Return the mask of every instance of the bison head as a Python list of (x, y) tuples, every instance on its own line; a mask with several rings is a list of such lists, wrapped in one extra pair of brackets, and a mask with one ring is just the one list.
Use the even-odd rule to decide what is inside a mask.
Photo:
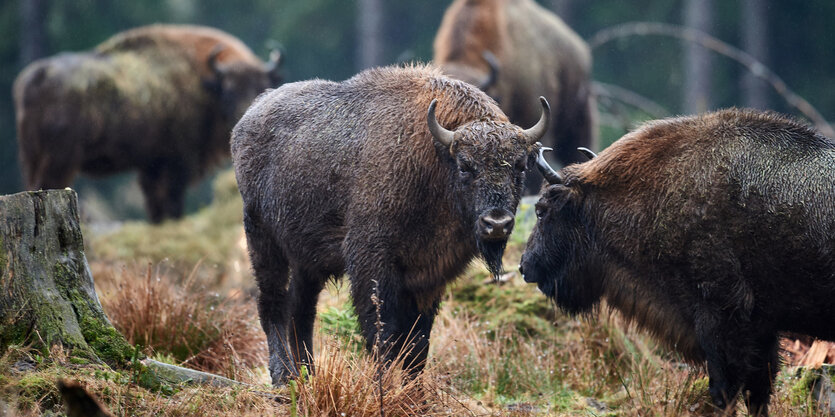
[(427, 119), (429, 129), (442, 152), (449, 152), (453, 186), (456, 200), (461, 215), (472, 222), (477, 248), (491, 272), (496, 276), (501, 273), (503, 252), (514, 225), (514, 216), (522, 191), (526, 168), (538, 140), (547, 130), (550, 117), (550, 109), (546, 100), (541, 97), (542, 113), (540, 120), (530, 129), (524, 130), (510, 123), (489, 121), (473, 121), (462, 125), (454, 131), (447, 130), (438, 123), (435, 116), (436, 99), (430, 104)]
[(571, 178), (565, 179), (545, 162), (541, 152), (549, 148), (542, 148), (536, 163), (545, 178), (550, 184), (536, 206), (537, 223), (528, 241), (526, 250), (522, 257), (520, 270), (526, 282), (537, 284), (539, 289), (547, 296), (555, 300), (560, 308), (571, 314), (587, 312), (597, 305), (602, 297), (603, 275), (600, 270), (602, 264), (596, 261), (593, 233), (593, 226), (587, 213), (584, 209), (582, 192)]
[(270, 61), (265, 65), (254, 65), (248, 62), (237, 60), (223, 63), (217, 62), (217, 57), (224, 48), (218, 47), (209, 56), (208, 63), (214, 75), (214, 79), (206, 82), (206, 86), (218, 99), (220, 103), (223, 117), (233, 123), (239, 119), (257, 96), (267, 89), (277, 87), (282, 81), (279, 70), (282, 55), (277, 51), (271, 52)]

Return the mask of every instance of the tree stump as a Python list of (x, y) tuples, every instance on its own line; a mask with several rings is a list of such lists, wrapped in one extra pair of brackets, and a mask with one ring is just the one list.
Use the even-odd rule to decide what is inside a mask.
[[(60, 345), (67, 349), (72, 357), (85, 359), (94, 363), (104, 363), (115, 368), (139, 367), (140, 384), (150, 388), (158, 387), (162, 384), (194, 384), (220, 386), (246, 385), (220, 376), (162, 363), (141, 356), (112, 325), (104, 313), (95, 291), (93, 280), (85, 255), (79, 219), (76, 192), (68, 189), (26, 192), (0, 197), (0, 355), (12, 345), (34, 346), (47, 356), (53, 346)], [(138, 361), (132, 364), (135, 354)]]
[(0, 197), (0, 324), (0, 352), (4, 352), (10, 345), (30, 345), (48, 353), (51, 347), (59, 344), (68, 349), (73, 357), (83, 358), (95, 362), (104, 362), (111, 366), (125, 367), (135, 350), (112, 325), (103, 311), (94, 288), (93, 281), (85, 255), (78, 214), (76, 193), (70, 189), (20, 193)]

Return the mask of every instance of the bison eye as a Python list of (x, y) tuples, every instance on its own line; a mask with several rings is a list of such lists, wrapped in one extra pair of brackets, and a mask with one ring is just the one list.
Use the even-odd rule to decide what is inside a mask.
[(538, 219), (540, 219), (544, 216), (546, 209), (545, 205), (537, 204), (535, 206), (535, 212)]
[(462, 175), (474, 175), (476, 171), (474, 167), (470, 164), (462, 161), (458, 165), (459, 169), (459, 173)]
[(518, 172), (523, 172), (526, 170), (527, 166), (527, 159), (523, 158), (516, 161), (515, 168)]

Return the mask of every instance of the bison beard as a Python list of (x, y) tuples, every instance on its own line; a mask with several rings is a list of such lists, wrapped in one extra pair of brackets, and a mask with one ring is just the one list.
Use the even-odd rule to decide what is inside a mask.
[(477, 247), (480, 254), (488, 269), (494, 278), (496, 281), (503, 271), (502, 266), (502, 258), (507, 242), (506, 240), (489, 240), (477, 239)]

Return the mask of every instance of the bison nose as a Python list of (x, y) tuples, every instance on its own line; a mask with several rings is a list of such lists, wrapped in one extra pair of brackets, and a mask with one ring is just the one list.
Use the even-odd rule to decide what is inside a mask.
[(499, 213), (491, 213), (480, 216), (479, 226), (481, 237), (486, 240), (506, 240), (512, 231), (515, 221), (513, 216), (507, 212)]
[(529, 277), (530, 274), (526, 275), (526, 269), (528, 268), (525, 268), (527, 252), (524, 252), (520, 260), (519, 271), (523, 279), (526, 283), (532, 283), (536, 281), (530, 276)]

